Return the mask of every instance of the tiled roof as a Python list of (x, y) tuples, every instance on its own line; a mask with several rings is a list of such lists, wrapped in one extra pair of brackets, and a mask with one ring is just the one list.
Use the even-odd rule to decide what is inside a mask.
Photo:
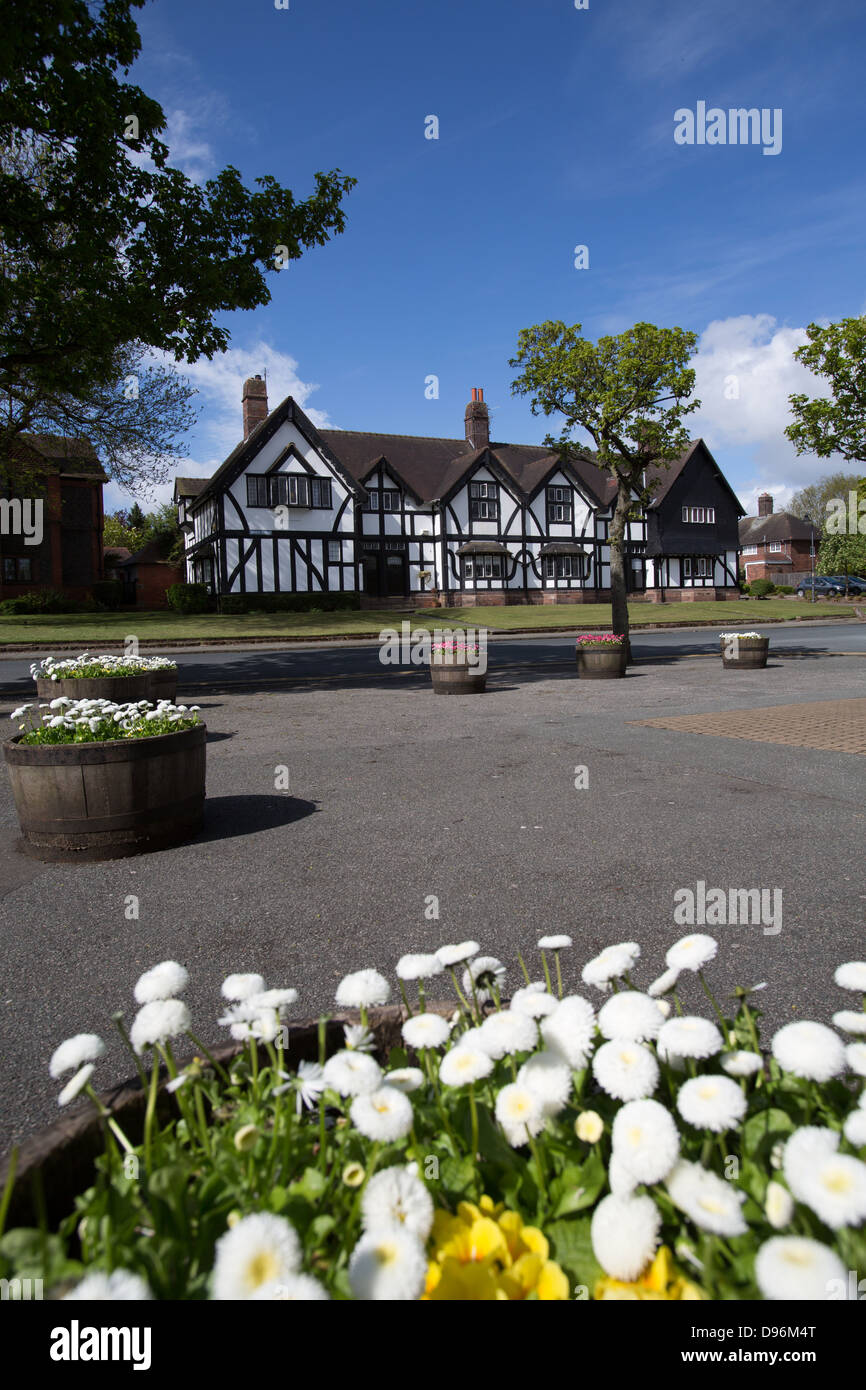
[(739, 539), (741, 544), (760, 544), (771, 541), (802, 540), (809, 541), (813, 535), (817, 541), (821, 533), (820, 528), (806, 522), (801, 518), (787, 512), (775, 512), (765, 516), (752, 516), (741, 519), (739, 523)]

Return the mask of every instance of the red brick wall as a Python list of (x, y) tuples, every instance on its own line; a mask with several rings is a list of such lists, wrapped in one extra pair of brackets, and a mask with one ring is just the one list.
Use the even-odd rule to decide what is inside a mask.
[(173, 584), (183, 582), (182, 568), (164, 563), (151, 563), (132, 566), (133, 574), (129, 577), (137, 579), (135, 591), (136, 597), (136, 608), (141, 609), (162, 609), (167, 608), (166, 590)]

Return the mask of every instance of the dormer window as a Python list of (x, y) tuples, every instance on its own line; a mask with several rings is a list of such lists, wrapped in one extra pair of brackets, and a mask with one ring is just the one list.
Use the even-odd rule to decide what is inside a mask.
[(471, 483), (469, 487), (470, 505), (470, 519), (476, 521), (498, 521), (498, 483), (480, 481)]
[(692, 524), (715, 524), (715, 509), (712, 507), (688, 507), (684, 506), (682, 509), (682, 522)]
[(570, 523), (572, 519), (572, 493), (571, 488), (562, 486), (550, 486), (546, 489), (547, 499), (547, 519), (549, 524), (559, 522)]
[(281, 506), (330, 509), (332, 505), (331, 481), (326, 479), (297, 474), (272, 474), (268, 475), (247, 475), (247, 505), (251, 507), (271, 508)]

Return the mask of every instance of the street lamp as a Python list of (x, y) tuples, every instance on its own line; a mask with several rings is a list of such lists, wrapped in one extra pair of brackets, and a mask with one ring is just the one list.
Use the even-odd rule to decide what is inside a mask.
[(814, 539), (815, 535), (814, 526), (810, 515), (807, 513), (804, 519), (810, 528), (810, 550), (811, 572), (811, 603), (816, 602), (815, 587), (815, 548)]

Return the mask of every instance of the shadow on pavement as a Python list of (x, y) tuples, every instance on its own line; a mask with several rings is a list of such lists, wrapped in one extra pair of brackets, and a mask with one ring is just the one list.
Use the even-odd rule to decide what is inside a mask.
[(317, 812), (319, 808), (317, 803), (286, 795), (266, 795), (255, 794), (217, 797), (208, 797), (205, 804), (205, 822), (203, 830), (195, 839), (196, 843), (241, 837), (291, 824)]

